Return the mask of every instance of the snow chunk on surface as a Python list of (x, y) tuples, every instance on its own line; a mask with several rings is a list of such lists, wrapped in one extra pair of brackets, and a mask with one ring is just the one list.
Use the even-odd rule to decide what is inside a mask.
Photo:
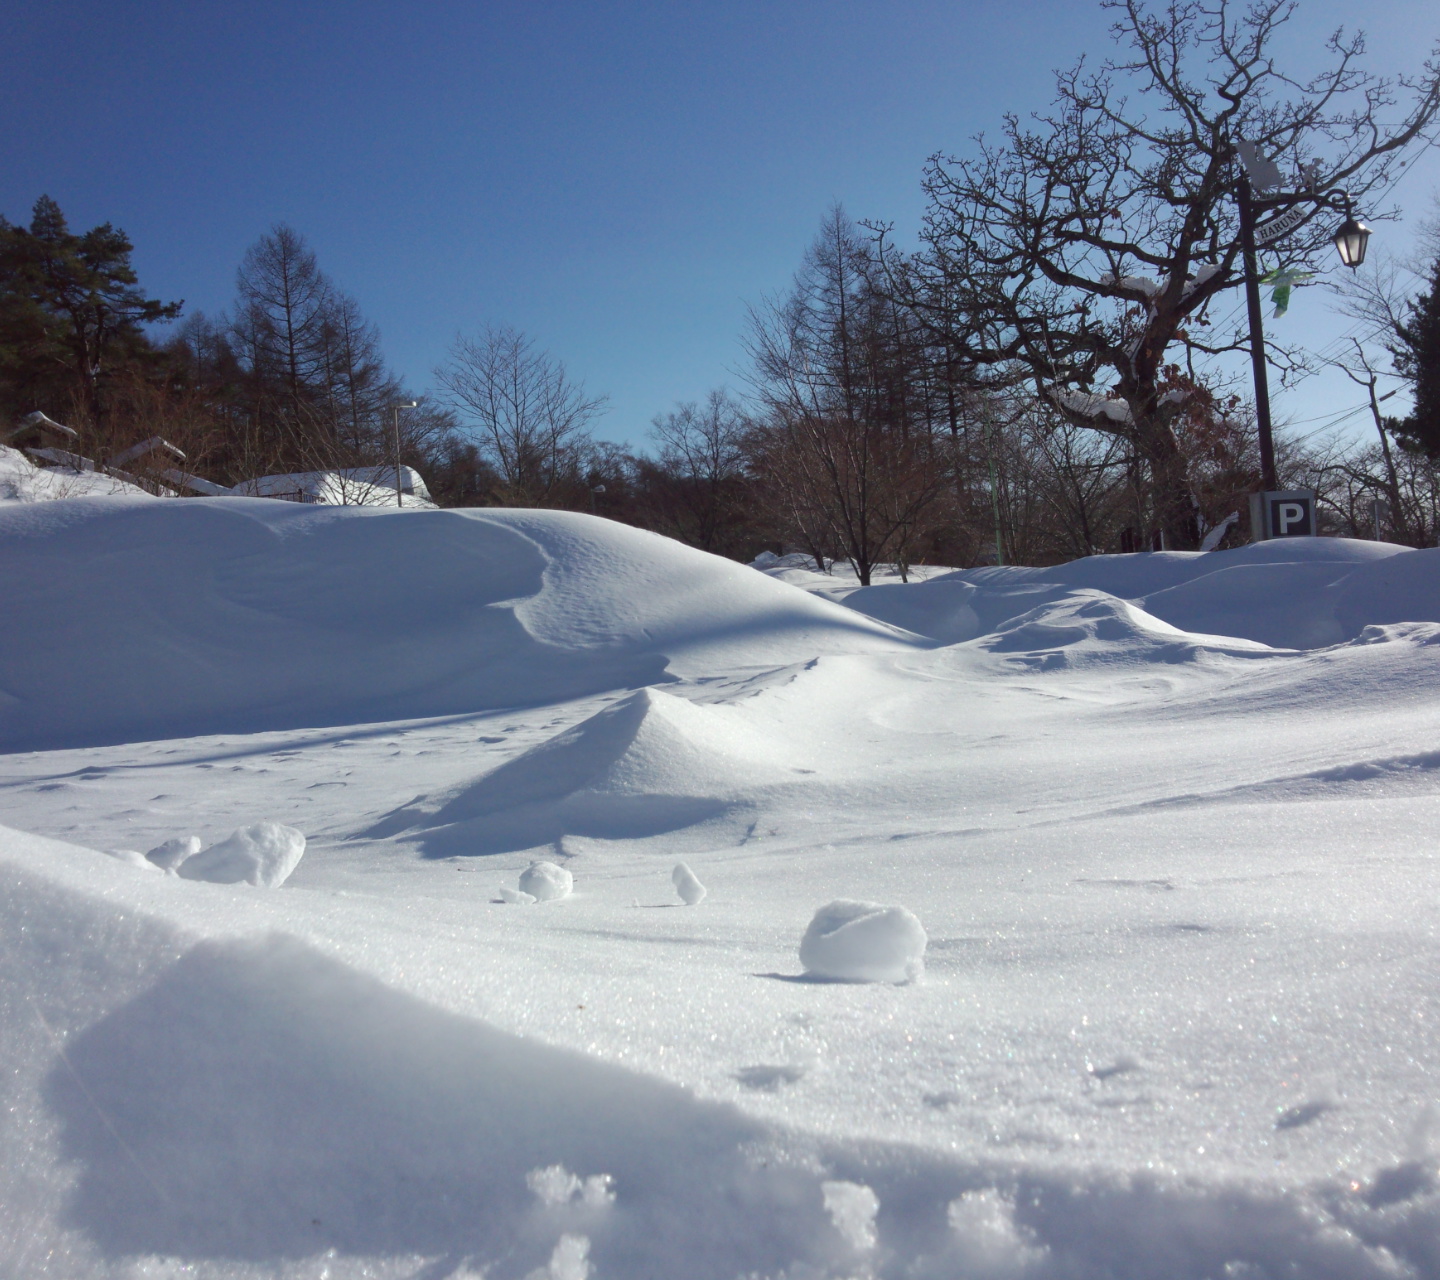
[(965, 1193), (948, 1206), (947, 1219), (954, 1238), (954, 1249), (964, 1274), (980, 1277), (1018, 1277), (1027, 1273), (1044, 1258), (1046, 1250), (1033, 1242), (1029, 1233), (1016, 1224), (1013, 1202), (994, 1187)]
[(135, 850), (119, 849), (104, 850), (110, 856), (120, 861), (143, 870), (152, 871), (157, 869), (153, 863), (147, 860), (147, 856)]
[(849, 981), (902, 983), (914, 980), (922, 974), (927, 935), (916, 916), (904, 907), (841, 899), (822, 906), (816, 912), (800, 944), (799, 957), (806, 971), (816, 976)]
[(685, 862), (679, 862), (672, 871), (672, 881), (681, 900), (687, 906), (698, 905), (706, 896), (708, 891)]
[(829, 1181), (822, 1184), (824, 1206), (838, 1232), (855, 1252), (867, 1252), (873, 1249), (877, 1240), (875, 1221), (879, 1205), (875, 1192), (869, 1186), (845, 1181)]
[(536, 902), (535, 895), (506, 887), (501, 887), (498, 892), (500, 900), (509, 905), (529, 905)]
[(534, 901), (556, 900), (567, 896), (573, 891), (573, 876), (568, 870), (548, 861), (535, 861), (520, 875), (519, 886), (521, 892), (530, 895)]
[(167, 871), (177, 871), (180, 865), (200, 851), (203, 842), (197, 837), (192, 835), (183, 837), (175, 837), (148, 851), (145, 856), (151, 863)]
[(608, 1174), (591, 1175), (583, 1180), (562, 1165), (558, 1165), (533, 1169), (526, 1176), (526, 1185), (546, 1207), (553, 1208), (569, 1204), (577, 1201), (589, 1208), (605, 1208), (615, 1202), (614, 1179)]
[(185, 878), (225, 884), (246, 883), (259, 887), (277, 888), (294, 872), (305, 850), (306, 838), (299, 830), (267, 820), (241, 829), (225, 840), (187, 858), (179, 864), (179, 874)]
[(590, 1243), (588, 1237), (566, 1234), (561, 1236), (553, 1251), (548, 1267), (532, 1271), (525, 1280), (588, 1280), (590, 1273), (588, 1258)]

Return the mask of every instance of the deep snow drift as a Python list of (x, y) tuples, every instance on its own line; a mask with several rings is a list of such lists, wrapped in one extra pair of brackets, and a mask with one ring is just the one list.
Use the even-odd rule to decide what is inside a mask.
[(452, 714), (543, 703), (672, 680), (681, 672), (808, 660), (819, 652), (892, 651), (905, 646), (889, 629), (730, 563), (651, 534), (577, 515), (512, 512), (318, 508), (274, 500), (229, 498), (163, 502), (98, 499), (0, 507), (0, 599), (23, 624), (0, 633), (0, 747), (14, 749)]
[(0, 1275), (135, 1277), (841, 1278), (1440, 1276), (1440, 1177), (1434, 1063), (1440, 1059), (1440, 553), (1341, 541), (1283, 543), (1217, 554), (1098, 557), (1051, 569), (981, 569), (868, 588), (779, 566), (769, 577), (591, 517), (521, 512), (322, 511), (260, 500), (163, 502), (109, 498), (0, 508), (0, 737), (0, 1062)]

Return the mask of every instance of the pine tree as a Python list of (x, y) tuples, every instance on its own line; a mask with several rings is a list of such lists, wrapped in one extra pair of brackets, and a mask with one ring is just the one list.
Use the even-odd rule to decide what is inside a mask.
[(1398, 373), (1414, 382), (1414, 408), (1408, 418), (1390, 423), (1392, 431), (1404, 448), (1440, 459), (1440, 258), (1432, 267), (1429, 292), (1410, 300), (1407, 321), (1396, 325), (1396, 343), (1391, 349)]
[(0, 399), (12, 415), (40, 407), (67, 416), (74, 407), (80, 409), (98, 429), (105, 422), (108, 384), (124, 367), (145, 362), (154, 352), (142, 326), (178, 316), (182, 305), (145, 297), (130, 261), (133, 246), (125, 233), (106, 223), (82, 234), (72, 233), (56, 201), (44, 195), (35, 204), (28, 230), (0, 220)]

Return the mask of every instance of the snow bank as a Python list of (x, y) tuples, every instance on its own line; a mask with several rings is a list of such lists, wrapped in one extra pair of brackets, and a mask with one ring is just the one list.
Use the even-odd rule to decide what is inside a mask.
[(1227, 635), (1211, 635), (1179, 629), (1130, 603), (1099, 591), (1081, 589), (1071, 591), (1054, 602), (1039, 606), (973, 642), (976, 646), (1000, 653), (1026, 655), (1027, 662), (1051, 669), (1064, 665), (1173, 662), (1189, 660), (1206, 651), (1258, 657), (1272, 651), (1264, 644)]
[(1029, 610), (1066, 599), (1074, 592), (1101, 592), (1139, 606), (1154, 619), (1199, 636), (1238, 638), (1277, 648), (1308, 649), (1353, 640), (1367, 624), (1409, 621), (1440, 621), (1440, 549), (1413, 550), (1385, 543), (1321, 538), (1276, 540), (1215, 553), (1167, 552), (1092, 557), (1044, 568), (1010, 566), (959, 571), (907, 585), (883, 585), (829, 594), (859, 612), (947, 645), (1006, 629)]
[(0, 507), (0, 594), (11, 621), (0, 642), (0, 747), (8, 749), (432, 716), (551, 701), (662, 682), (716, 660), (735, 666), (780, 665), (831, 652), (904, 650), (911, 642), (888, 627), (730, 562), (612, 522), (570, 513), (485, 510), (416, 512), (366, 508), (322, 508), (262, 499), (231, 498), (139, 503), (90, 500)]
[(800, 944), (799, 955), (805, 971), (818, 977), (852, 981), (895, 983), (911, 982), (922, 975), (927, 936), (918, 919), (904, 907), (841, 899), (822, 906), (816, 912)]
[(131, 497), (149, 500), (154, 496), (138, 486), (104, 473), (67, 467), (44, 468), (36, 466), (23, 452), (0, 444), (0, 505), (56, 501), (60, 499), (82, 497)]
[(291, 875), (304, 854), (306, 843), (304, 835), (294, 828), (270, 821), (265, 821), (242, 828), (223, 841), (184, 858), (175, 867), (182, 878), (222, 884), (242, 883), (265, 888), (278, 888)]

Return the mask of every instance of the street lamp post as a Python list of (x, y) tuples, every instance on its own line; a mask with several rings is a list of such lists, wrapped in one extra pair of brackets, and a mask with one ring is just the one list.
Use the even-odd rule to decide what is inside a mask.
[(401, 464), (400, 409), (412, 409), (418, 406), (418, 401), (413, 400), (408, 402), (397, 402), (392, 405), (394, 417), (394, 444), (395, 486), (397, 501), (397, 507), (403, 507), (403, 498)]
[[(1257, 197), (1252, 182), (1263, 191), (1277, 185), (1281, 175), (1274, 163), (1261, 157), (1255, 147), (1242, 144), (1238, 150), (1244, 169), (1237, 183), (1251, 354), (1261, 461), (1262, 487), (1267, 493), (1278, 489), (1263, 333), (1256, 246), (1272, 243), (1300, 226), (1307, 219), (1306, 203), (1343, 212), (1346, 218), (1332, 238), (1343, 264), (1355, 270), (1364, 262), (1370, 229), (1355, 218), (1349, 194), (1343, 190), (1297, 192)], [(1272, 210), (1285, 210), (1266, 224), (1256, 225), (1256, 215)]]

